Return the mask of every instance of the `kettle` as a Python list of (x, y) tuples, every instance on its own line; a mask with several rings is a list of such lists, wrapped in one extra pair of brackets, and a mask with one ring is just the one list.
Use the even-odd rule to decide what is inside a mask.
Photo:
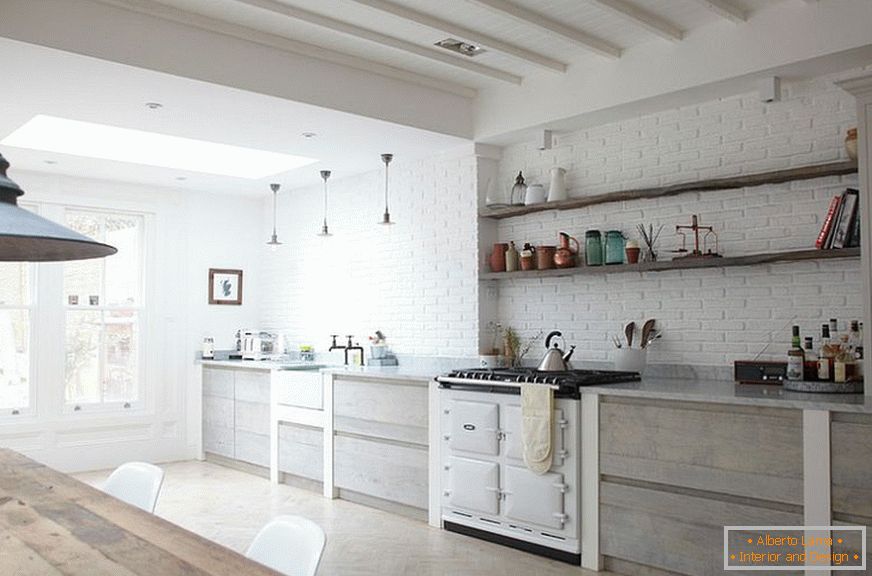
[(564, 354), (555, 341), (553, 348), (551, 345), (552, 338), (557, 337), (563, 339), (561, 331), (553, 331), (546, 336), (545, 346), (547, 350), (545, 355), (538, 366), (538, 370), (552, 372), (571, 370), (569, 362), (576, 346), (571, 346), (568, 352)]

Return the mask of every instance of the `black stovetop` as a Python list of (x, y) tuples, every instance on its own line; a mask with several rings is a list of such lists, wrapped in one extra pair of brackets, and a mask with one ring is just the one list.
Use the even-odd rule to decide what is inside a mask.
[[(580, 398), (579, 387), (637, 381), (641, 378), (638, 373), (606, 370), (593, 370), (583, 369), (564, 371), (542, 371), (532, 368), (500, 368), (496, 369), (474, 368), (472, 369), (453, 370), (441, 378), (437, 378), (442, 388), (462, 389), (503, 393), (519, 393), (520, 387), (499, 385), (529, 383), (555, 386), (557, 397), (565, 397)], [(443, 381), (443, 378), (452, 380), (449, 382)]]

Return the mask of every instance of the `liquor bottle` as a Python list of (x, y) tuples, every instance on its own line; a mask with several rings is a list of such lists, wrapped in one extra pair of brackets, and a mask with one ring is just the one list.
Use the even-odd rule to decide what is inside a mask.
[(833, 381), (833, 359), (834, 351), (830, 339), (830, 324), (823, 324), (821, 342), (818, 355), (819, 359), (818, 364), (818, 379), (822, 381)]
[(788, 380), (802, 380), (804, 367), (804, 352), (801, 345), (799, 326), (793, 326), (792, 331), (792, 344), (788, 354), (787, 373), (786, 375)]
[(831, 318), (829, 321), (829, 325), (830, 337), (832, 341), (837, 342), (839, 339), (838, 326), (838, 322), (836, 318)]
[(851, 353), (852, 353), (859, 347), (863, 345), (860, 334), (859, 327), (859, 323), (856, 319), (850, 322), (850, 328), (848, 336), (848, 346)]
[(807, 381), (813, 381), (818, 380), (818, 357), (813, 348), (813, 337), (805, 337), (804, 362), (803, 379)]

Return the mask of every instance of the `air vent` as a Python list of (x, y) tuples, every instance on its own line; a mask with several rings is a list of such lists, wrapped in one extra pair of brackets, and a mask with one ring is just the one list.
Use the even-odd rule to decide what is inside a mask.
[(436, 46), (470, 57), (474, 57), (486, 51), (484, 48), (465, 42), (451, 38), (449, 38), (435, 43)]

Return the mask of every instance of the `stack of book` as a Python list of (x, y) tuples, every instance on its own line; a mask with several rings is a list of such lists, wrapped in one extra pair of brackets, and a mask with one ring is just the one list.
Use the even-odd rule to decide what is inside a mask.
[(849, 188), (841, 194), (834, 197), (830, 204), (819, 235), (816, 241), (816, 247), (820, 249), (836, 249), (860, 246), (859, 190)]

